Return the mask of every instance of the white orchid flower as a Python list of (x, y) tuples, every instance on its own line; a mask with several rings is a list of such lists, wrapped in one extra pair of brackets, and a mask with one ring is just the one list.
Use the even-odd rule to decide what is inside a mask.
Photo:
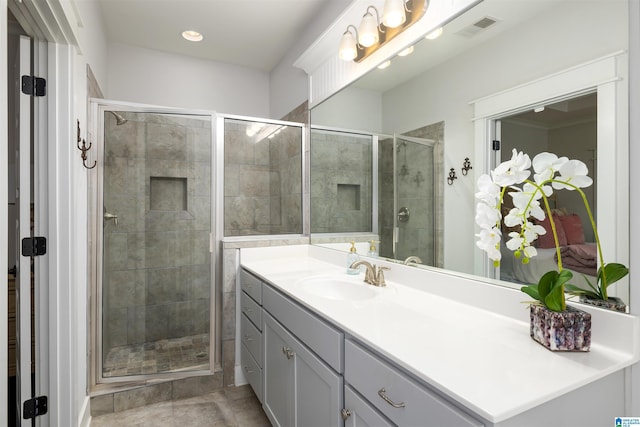
[(527, 221), (524, 228), (524, 240), (530, 243), (537, 239), (539, 235), (543, 235), (546, 234), (546, 230), (543, 226), (531, 223)]
[[(525, 219), (531, 216), (542, 221), (545, 217), (544, 211), (541, 206), (539, 200), (542, 196), (542, 192), (538, 190), (538, 188), (531, 184), (525, 183), (522, 190), (510, 192), (508, 194), (512, 196), (514, 206), (518, 208)], [(547, 196), (552, 193), (552, 189), (546, 185), (542, 190), (548, 192)]]
[(496, 224), (501, 220), (501, 215), (499, 210), (484, 203), (481, 202), (476, 205), (476, 212), (475, 221), (481, 228), (486, 229), (490, 229), (496, 226)]
[[(587, 176), (588, 172), (588, 168), (582, 161), (576, 160), (568, 160), (559, 170), (560, 176), (556, 177), (554, 180), (572, 184), (577, 187), (582, 188), (590, 186), (593, 182), (591, 178)], [(563, 184), (560, 182), (553, 182), (552, 184), (555, 189), (561, 189), (565, 188), (572, 191), (574, 188)]]
[(556, 172), (568, 161), (568, 157), (562, 157), (558, 158), (554, 153), (542, 152), (535, 156), (532, 163), (535, 174), (534, 175), (534, 181), (539, 184), (553, 178)]
[(524, 246), (522, 250), (525, 259), (526, 259), (534, 257), (537, 255), (537, 250), (535, 247), (531, 246)]
[(507, 227), (511, 227), (522, 226), (524, 222), (524, 216), (522, 212), (519, 208), (512, 208), (509, 212), (504, 218), (504, 222)]
[(506, 240), (506, 245), (509, 250), (514, 251), (520, 249), (523, 245), (525, 239), (517, 232), (511, 232), (508, 234), (511, 239), (507, 241)]
[(499, 244), (501, 240), (501, 231), (496, 227), (489, 229), (485, 229), (481, 230), (479, 234), (475, 235), (479, 238), (476, 244), (477, 246), (484, 251), (487, 252), (489, 258), (495, 261), (499, 261), (501, 258), (501, 253), (499, 249)]
[(480, 200), (491, 206), (496, 206), (499, 200), (501, 188), (497, 185), (496, 185), (488, 174), (482, 174), (478, 179), (478, 186), (479, 192), (476, 193), (475, 197)]
[(506, 161), (497, 166), (491, 173), (494, 183), (501, 187), (509, 186), (521, 183), (527, 179), (530, 175), (531, 162), (528, 155), (513, 149), (511, 160)]

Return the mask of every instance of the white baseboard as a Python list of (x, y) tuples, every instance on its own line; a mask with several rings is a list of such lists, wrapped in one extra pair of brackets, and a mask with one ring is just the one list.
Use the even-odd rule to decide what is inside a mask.
[(90, 400), (89, 396), (85, 396), (78, 418), (78, 427), (86, 427), (90, 426), (91, 422)]
[(239, 386), (248, 384), (248, 382), (245, 376), (244, 375), (241, 365), (237, 364), (235, 366), (235, 386)]

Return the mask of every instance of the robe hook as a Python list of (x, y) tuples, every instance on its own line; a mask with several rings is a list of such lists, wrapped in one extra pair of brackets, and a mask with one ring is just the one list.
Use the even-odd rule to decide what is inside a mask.
[[(83, 162), (83, 166), (88, 169), (92, 169), (96, 167), (97, 161), (94, 161), (94, 164), (91, 166), (87, 166), (87, 153), (92, 147), (91, 141), (87, 147), (85, 140), (81, 139), (81, 135), (79, 120), (77, 120), (77, 148), (82, 152), (81, 157)], [(79, 144), (82, 142), (82, 145)]]

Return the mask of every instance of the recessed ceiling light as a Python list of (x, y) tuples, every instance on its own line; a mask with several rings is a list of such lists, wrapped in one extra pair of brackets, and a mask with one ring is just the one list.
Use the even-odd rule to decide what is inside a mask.
[(197, 42), (203, 40), (203, 35), (200, 33), (196, 31), (191, 30), (187, 30), (182, 32), (182, 37), (187, 40), (190, 41)]
[(443, 29), (444, 28), (440, 27), (426, 35), (425, 39), (433, 40), (437, 38), (442, 35), (443, 31)]
[(410, 54), (414, 51), (414, 46), (408, 46), (410, 47), (406, 48), (400, 52), (399, 51), (398, 56), (406, 56)]

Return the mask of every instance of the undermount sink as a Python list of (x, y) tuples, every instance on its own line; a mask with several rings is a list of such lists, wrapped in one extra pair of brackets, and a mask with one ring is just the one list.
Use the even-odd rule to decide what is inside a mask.
[(358, 277), (323, 276), (304, 279), (298, 282), (299, 289), (315, 296), (333, 300), (340, 300), (359, 301), (374, 298), (378, 293), (378, 289), (370, 285), (363, 282), (362, 278)]

